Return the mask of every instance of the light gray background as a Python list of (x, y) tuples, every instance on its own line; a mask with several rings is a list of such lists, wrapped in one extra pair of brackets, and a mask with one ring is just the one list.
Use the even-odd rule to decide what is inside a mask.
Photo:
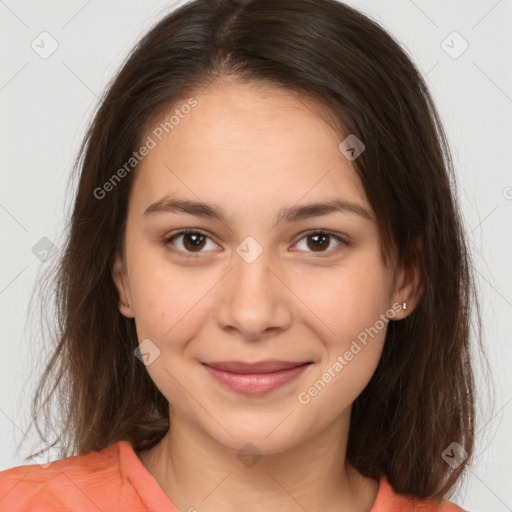
[[(0, 42), (2, 65), (0, 69), (1, 147), (0, 227), (1, 231), (0, 302), (2, 317), (0, 341), (3, 356), (0, 360), (0, 470), (27, 462), (22, 459), (38, 444), (32, 432), (21, 452), (14, 452), (28, 425), (30, 400), (38, 370), (36, 338), (26, 330), (30, 294), (45, 265), (31, 250), (44, 236), (61, 249), (65, 210), (69, 202), (66, 192), (70, 170), (86, 127), (101, 94), (134, 44), (150, 26), (178, 4), (169, 0), (129, 1), (68, 0), (40, 2), (17, 0), (0, 0)], [(512, 421), (512, 345), (510, 335), (512, 312), (512, 279), (510, 270), (512, 202), (511, 141), (512, 109), (512, 73), (509, 61), (512, 47), (512, 2), (508, 0), (435, 0), (353, 1), (348, 2), (382, 24), (400, 41), (426, 77), (450, 139), (459, 183), (459, 192), (481, 289), (484, 339), (493, 372), (496, 400), (489, 403), (489, 384), (477, 368), (480, 386), (477, 461), (452, 500), (471, 511), (512, 512), (512, 442), (510, 436)], [(42, 52), (51, 49), (51, 37), (40, 34), (46, 30), (59, 45), (54, 53), (44, 59), (30, 47), (33, 43)]]

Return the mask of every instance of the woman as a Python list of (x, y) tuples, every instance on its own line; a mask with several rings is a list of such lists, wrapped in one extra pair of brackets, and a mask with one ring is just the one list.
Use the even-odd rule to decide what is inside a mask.
[(0, 473), (0, 510), (224, 510), (461, 511), (446, 499), (472, 458), (474, 433), (473, 376), (469, 358), (469, 332), (474, 290), (467, 245), (454, 192), (450, 155), (438, 115), (418, 70), (397, 43), (381, 27), (352, 8), (333, 0), (194, 0), (164, 18), (139, 42), (106, 94), (84, 142), (79, 162), (80, 176), (65, 254), (59, 264), (56, 297), (59, 314), (58, 343), (35, 399), (35, 417), (49, 411), (49, 400), (61, 392), (64, 417), (59, 436), (62, 459), (51, 464), (20, 466)]

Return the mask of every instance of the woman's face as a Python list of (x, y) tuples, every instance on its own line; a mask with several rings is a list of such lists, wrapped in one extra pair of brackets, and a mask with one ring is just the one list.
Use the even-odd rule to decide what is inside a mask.
[[(352, 163), (339, 148), (342, 139), (296, 96), (282, 90), (262, 90), (246, 84), (219, 82), (176, 106), (162, 118), (165, 129), (157, 123), (143, 138), (149, 149), (136, 171), (128, 208), (125, 266), (118, 257), (113, 271), (123, 315), (135, 318), (141, 352), (151, 378), (170, 403), (173, 420), (187, 423), (223, 445), (237, 451), (249, 441), (263, 454), (288, 450), (327, 428), (349, 418), (351, 405), (369, 381), (380, 359), (389, 317), (399, 321), (405, 314), (398, 304), (407, 299), (411, 311), (410, 274), (394, 264), (387, 268), (381, 259), (380, 244), (373, 213)], [(280, 371), (283, 384), (276, 386), (276, 375), (240, 376), (209, 369), (204, 363), (253, 362), (276, 360), (305, 365), (299, 370)], [(172, 206), (171, 201), (186, 201), (182, 209)], [(309, 205), (323, 205), (337, 200), (339, 208)], [(195, 233), (178, 234), (185, 228)], [(224, 375), (235, 387), (220, 379)]]

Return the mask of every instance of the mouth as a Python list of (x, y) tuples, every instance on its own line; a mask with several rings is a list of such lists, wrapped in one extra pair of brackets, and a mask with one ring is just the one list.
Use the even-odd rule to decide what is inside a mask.
[(202, 363), (205, 368), (214, 379), (230, 389), (240, 393), (251, 395), (262, 395), (270, 392), (293, 380), (306, 370), (313, 362), (296, 362), (272, 360), (253, 363), (234, 361), (212, 362)]

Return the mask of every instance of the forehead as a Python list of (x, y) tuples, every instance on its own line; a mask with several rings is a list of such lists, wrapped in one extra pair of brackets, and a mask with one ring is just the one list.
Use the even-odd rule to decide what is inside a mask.
[(253, 84), (234, 82), (218, 82), (179, 101), (151, 122), (142, 139), (152, 138), (154, 146), (142, 160), (137, 168), (132, 192), (144, 203), (148, 203), (167, 193), (173, 193), (178, 189), (188, 197), (195, 196), (222, 203), (243, 206), (242, 198), (254, 207), (259, 202), (267, 206), (274, 204), (278, 207), (285, 203), (296, 203), (303, 197), (308, 200), (321, 200), (328, 195), (357, 201), (369, 207), (363, 188), (353, 164), (337, 148), (345, 136), (327, 123), (324, 109), (313, 101), (292, 91)]

